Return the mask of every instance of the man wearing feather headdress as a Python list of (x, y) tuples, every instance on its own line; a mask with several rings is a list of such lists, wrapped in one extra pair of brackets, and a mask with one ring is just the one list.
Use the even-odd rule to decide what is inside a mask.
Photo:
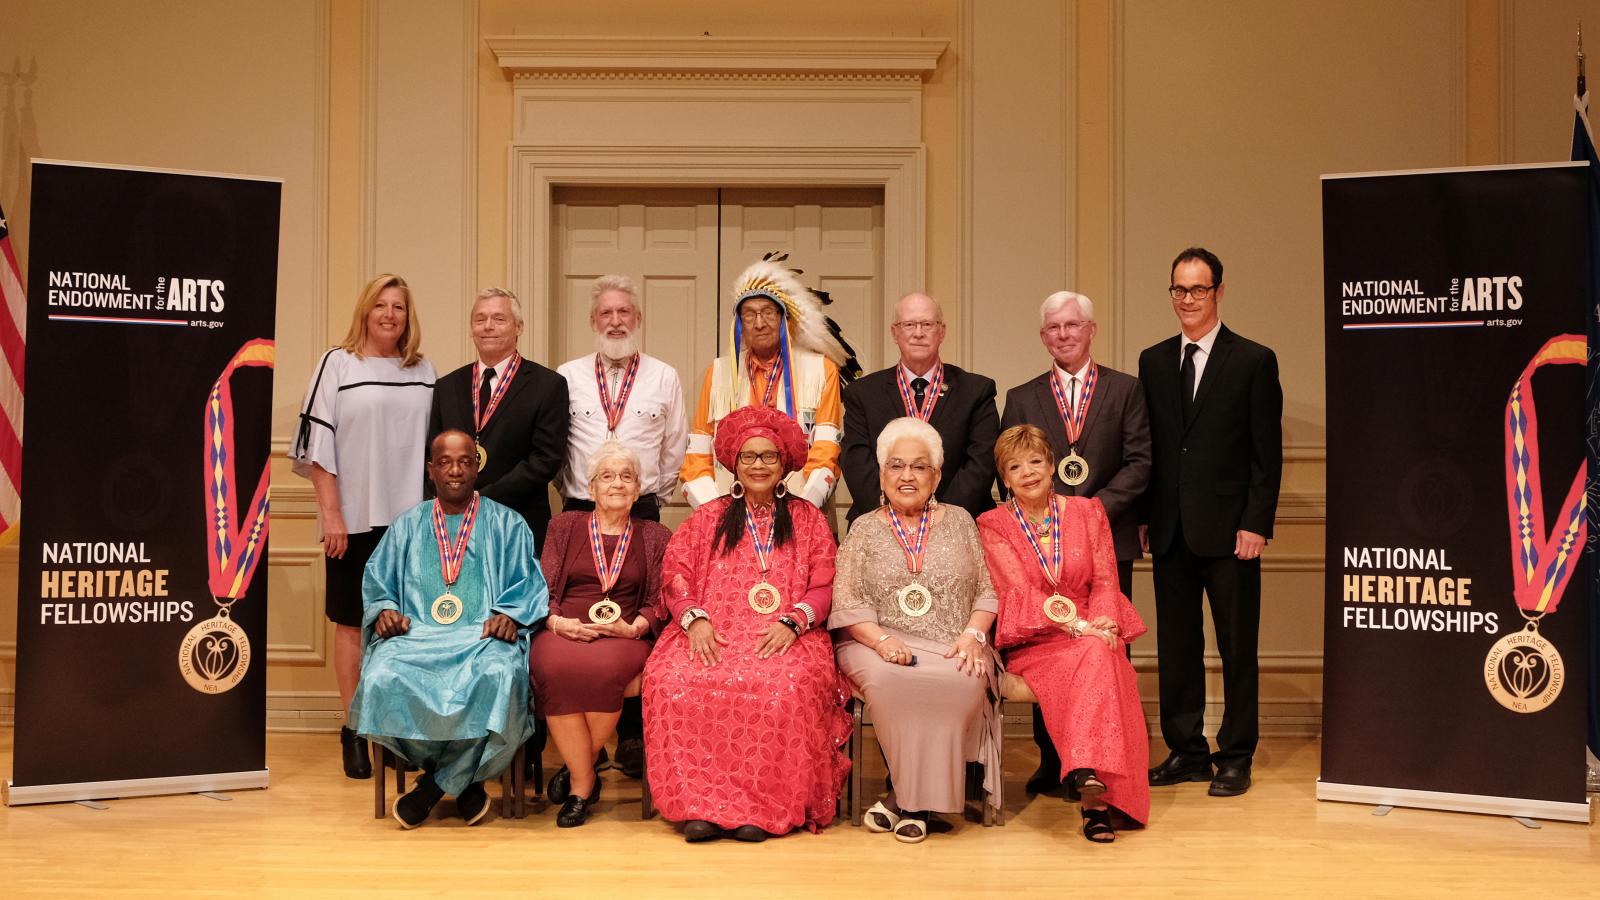
[(728, 493), (733, 479), (712, 457), (717, 424), (733, 410), (749, 405), (765, 405), (793, 417), (807, 437), (809, 449), (804, 467), (788, 476), (783, 487), (821, 508), (826, 504), (838, 479), (842, 420), (841, 383), (861, 374), (852, 349), (843, 341), (838, 327), (821, 309), (831, 301), (825, 293), (806, 288), (797, 278), (802, 272), (786, 267), (787, 253), (772, 252), (746, 269), (733, 286), (734, 312), (730, 323), (728, 353), (717, 358), (704, 373), (681, 475), (686, 496), (694, 507)]

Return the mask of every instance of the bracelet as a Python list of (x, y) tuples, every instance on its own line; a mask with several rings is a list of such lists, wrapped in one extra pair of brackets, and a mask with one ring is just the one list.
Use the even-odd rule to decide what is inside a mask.
[(787, 615), (779, 617), (778, 622), (791, 630), (797, 638), (801, 633), (801, 627), (794, 619)]
[(1088, 624), (1086, 620), (1080, 618), (1075, 620), (1069, 627), (1073, 637), (1082, 637), (1088, 629)]
[(963, 634), (972, 634), (981, 646), (987, 644), (987, 637), (985, 633), (973, 627), (964, 628)]

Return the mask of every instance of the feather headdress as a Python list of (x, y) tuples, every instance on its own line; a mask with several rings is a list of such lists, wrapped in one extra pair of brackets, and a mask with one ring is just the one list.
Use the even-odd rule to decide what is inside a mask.
[(787, 347), (789, 343), (822, 355), (833, 361), (839, 369), (842, 382), (847, 383), (863, 373), (853, 349), (843, 338), (840, 327), (824, 313), (823, 307), (833, 302), (827, 293), (808, 289), (798, 280), (803, 271), (786, 266), (788, 255), (786, 251), (772, 251), (746, 269), (737, 279), (733, 288), (734, 314), (730, 329), (730, 347), (736, 360), (741, 348), (742, 324), (737, 313), (741, 304), (750, 298), (767, 298), (780, 304), (784, 313), (784, 351), (787, 363)]

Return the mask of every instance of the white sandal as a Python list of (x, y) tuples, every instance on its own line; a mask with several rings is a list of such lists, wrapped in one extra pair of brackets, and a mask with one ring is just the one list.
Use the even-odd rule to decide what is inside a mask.
[[(927, 838), (929, 827), (928, 819), (916, 817), (904, 817), (895, 825), (893, 832), (896, 840), (906, 843), (919, 843)], [(914, 826), (916, 833), (911, 833)]]
[[(863, 824), (870, 833), (887, 833), (893, 831), (900, 821), (900, 817), (891, 811), (880, 801), (876, 803), (866, 811), (863, 817)], [(882, 816), (887, 826), (875, 820), (875, 816)]]

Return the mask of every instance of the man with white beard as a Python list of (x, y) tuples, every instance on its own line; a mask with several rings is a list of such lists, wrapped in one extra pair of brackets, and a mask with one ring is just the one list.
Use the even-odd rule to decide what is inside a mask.
[(659, 522), (661, 506), (671, 500), (688, 443), (688, 428), (680, 380), (675, 370), (664, 362), (641, 352), (639, 331), (643, 318), (635, 282), (623, 275), (603, 275), (592, 284), (590, 321), (597, 351), (562, 364), (556, 371), (568, 381), (570, 414), (566, 462), (557, 480), (565, 511), (594, 509), (586, 478), (587, 462), (593, 451), (608, 439), (616, 439), (634, 451), (640, 462), (640, 491), (631, 516)]

